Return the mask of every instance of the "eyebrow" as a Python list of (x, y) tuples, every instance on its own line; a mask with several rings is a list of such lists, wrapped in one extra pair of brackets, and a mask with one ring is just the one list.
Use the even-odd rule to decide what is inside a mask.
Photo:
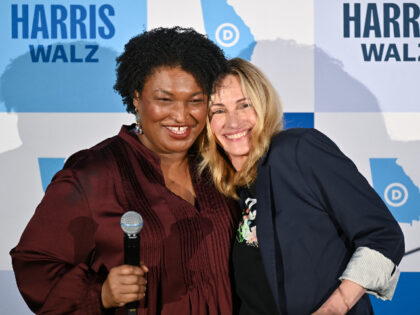
[[(245, 97), (237, 100), (236, 101), (235, 103), (240, 103), (244, 101), (249, 101), (249, 99)], [(210, 105), (210, 107), (215, 106), (226, 106), (222, 103), (214, 103)]]
[(225, 107), (226, 106), (222, 103), (212, 103), (211, 102), (210, 107), (217, 106), (221, 106)]
[[(168, 95), (173, 96), (174, 94), (168, 91), (161, 89), (156, 89), (152, 92), (161, 92)], [(203, 91), (198, 91), (196, 92), (192, 94), (191, 93), (191, 97), (201, 94), (205, 94), (204, 93)]]
[(244, 98), (237, 100), (236, 103), (239, 103), (244, 101), (248, 101), (248, 98), (244, 97)]

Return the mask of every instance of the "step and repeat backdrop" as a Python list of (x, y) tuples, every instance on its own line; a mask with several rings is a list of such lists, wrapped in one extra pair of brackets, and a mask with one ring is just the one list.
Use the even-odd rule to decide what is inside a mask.
[(178, 25), (192, 27), (208, 36), (222, 48), (229, 57), (238, 56), (251, 61), (262, 69), (272, 81), (284, 104), (286, 127), (315, 127), (330, 136), (353, 161), (383, 199), (399, 223), (405, 235), (406, 253), (400, 266), (402, 273), (393, 301), (387, 302), (372, 299), (376, 314), (420, 314), (420, 20), (420, 1), (404, 2), (400, 1), (252, 0), (123, 0), (35, 1), (1, 0), (0, 5), (0, 35), (2, 48), (0, 52), (0, 314), (30, 314), (17, 289), (8, 252), (17, 243), (23, 230), (33, 213), (54, 173), (60, 169), (69, 155), (116, 134), (121, 125), (134, 122), (134, 116), (125, 113), (120, 97), (112, 90), (115, 79), (115, 58), (122, 52), (124, 45), (131, 37), (154, 27)]

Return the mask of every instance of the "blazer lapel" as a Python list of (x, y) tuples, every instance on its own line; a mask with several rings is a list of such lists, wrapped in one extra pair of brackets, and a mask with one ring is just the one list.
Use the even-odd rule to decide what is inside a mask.
[(257, 215), (256, 219), (257, 227), (257, 236), (260, 250), (267, 278), (275, 301), (279, 310), (280, 310), (280, 305), (278, 287), (278, 281), (276, 264), (275, 241), (276, 237), (274, 227), (272, 205), (270, 169), (269, 164), (263, 163), (265, 159), (261, 159), (258, 169), (257, 184)]

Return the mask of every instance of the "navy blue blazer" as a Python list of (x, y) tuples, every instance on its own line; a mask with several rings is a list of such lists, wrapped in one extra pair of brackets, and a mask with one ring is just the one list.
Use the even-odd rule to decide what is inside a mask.
[[(343, 154), (329, 138), (316, 129), (287, 129), (274, 137), (268, 152), (259, 162), (257, 182), (258, 213), (257, 218), (257, 235), (267, 278), (275, 300), (281, 314), (306, 315), (316, 311), (339, 285), (339, 279), (356, 248), (367, 247), (378, 251), (398, 265), (404, 253), (404, 241), (401, 229), (381, 199), (366, 180), (358, 171), (353, 162)], [(372, 309), (368, 296), (365, 294), (348, 314), (372, 314)]]

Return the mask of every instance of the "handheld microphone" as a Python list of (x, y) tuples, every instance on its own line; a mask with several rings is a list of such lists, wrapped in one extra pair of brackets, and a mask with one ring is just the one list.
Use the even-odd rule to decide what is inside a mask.
[[(124, 263), (129, 265), (140, 266), (140, 250), (139, 234), (143, 226), (143, 220), (140, 214), (134, 211), (127, 211), (121, 218), (120, 224), (122, 229), (124, 233)], [(139, 305), (139, 301), (134, 301), (126, 304), (127, 314), (132, 315), (137, 314), (137, 309)]]

